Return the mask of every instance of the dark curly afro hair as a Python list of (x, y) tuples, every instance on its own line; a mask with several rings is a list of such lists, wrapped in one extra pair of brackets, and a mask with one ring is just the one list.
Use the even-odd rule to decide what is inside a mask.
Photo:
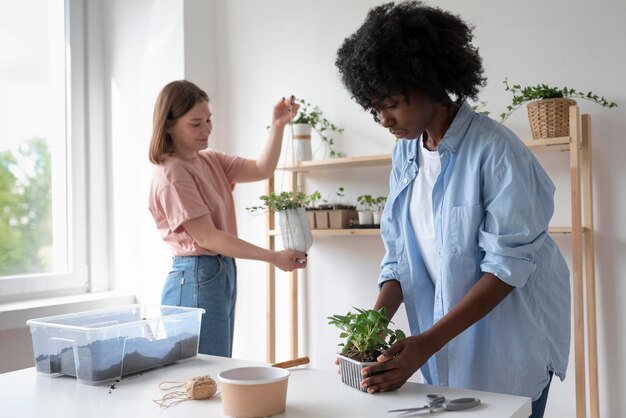
[(398, 4), (389, 3), (371, 9), (361, 27), (343, 42), (337, 53), (336, 63), (343, 82), (354, 99), (366, 110), (372, 110), (375, 102), (394, 95), (415, 92), (424, 94), (442, 105), (450, 105), (453, 99), (457, 104), (466, 98), (475, 98), (480, 88), (485, 85), (486, 80), (483, 76), (482, 61), (477, 48), (472, 45), (472, 28), (459, 17), (438, 8), (426, 6), (417, 1), (406, 1)]

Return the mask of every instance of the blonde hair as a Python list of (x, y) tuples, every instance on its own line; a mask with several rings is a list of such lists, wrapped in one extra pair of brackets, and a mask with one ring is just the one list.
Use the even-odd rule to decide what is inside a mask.
[(154, 110), (153, 119), (153, 128), (149, 151), (149, 159), (152, 163), (157, 165), (163, 162), (166, 154), (174, 152), (172, 139), (170, 135), (167, 131), (177, 120), (188, 112), (198, 103), (204, 101), (209, 101), (208, 95), (201, 89), (193, 83), (185, 80), (178, 80), (169, 83), (162, 89), (157, 98)]

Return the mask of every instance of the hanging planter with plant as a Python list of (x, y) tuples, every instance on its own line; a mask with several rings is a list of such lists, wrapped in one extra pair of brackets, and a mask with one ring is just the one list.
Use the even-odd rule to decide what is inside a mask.
[(311, 228), (304, 207), (309, 198), (304, 192), (285, 192), (277, 193), (273, 192), (268, 195), (259, 196), (263, 204), (257, 206), (245, 208), (252, 213), (266, 212), (268, 211), (278, 213), (279, 219), (279, 224), (283, 245), (287, 249), (303, 252), (307, 252), (310, 248), (312, 244), (312, 239)]
[(325, 155), (329, 158), (342, 157), (346, 156), (341, 152), (337, 152), (334, 148), (334, 140), (330, 135), (333, 133), (340, 133), (344, 131), (327, 120), (318, 106), (314, 106), (302, 99), (296, 99), (297, 103), (301, 106), (299, 113), (292, 122), (293, 132), (293, 154), (296, 162), (312, 160), (311, 133), (312, 129), (318, 133), (326, 150)]
[(360, 385), (362, 380), (361, 370), (368, 365), (374, 364), (378, 356), (388, 349), (392, 344), (405, 338), (405, 333), (401, 329), (393, 330), (388, 327), (392, 322), (388, 319), (386, 309), (383, 307), (378, 310), (366, 310), (355, 308), (357, 312), (349, 312), (345, 315), (335, 315), (328, 317), (330, 325), (334, 325), (341, 330), (340, 338), (345, 340), (339, 345), (342, 349), (338, 357), (342, 382), (354, 388), (365, 391)]
[(506, 107), (507, 111), (500, 114), (502, 123), (516, 110), (523, 104), (529, 102), (527, 106), (533, 139), (550, 138), (569, 136), (569, 107), (578, 103), (571, 98), (578, 98), (591, 101), (608, 108), (618, 107), (615, 102), (610, 102), (592, 92), (584, 93), (567, 87), (557, 88), (543, 84), (523, 87), (519, 84), (509, 85), (507, 78), (502, 82), (505, 86), (505, 91), (509, 91), (513, 94), (512, 103)]

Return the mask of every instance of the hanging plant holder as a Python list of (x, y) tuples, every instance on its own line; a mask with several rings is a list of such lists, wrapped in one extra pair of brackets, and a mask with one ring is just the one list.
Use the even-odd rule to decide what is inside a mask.
[(307, 252), (310, 248), (313, 241), (309, 221), (306, 212), (304, 208), (298, 208), (296, 209), (287, 209), (278, 212), (279, 218), (279, 223), (283, 245), (285, 249), (293, 250), (303, 252)]

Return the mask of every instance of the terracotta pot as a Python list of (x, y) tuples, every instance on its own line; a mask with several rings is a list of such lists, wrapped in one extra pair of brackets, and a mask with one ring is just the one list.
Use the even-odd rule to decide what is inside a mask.
[(315, 217), (316, 229), (328, 229), (329, 227), (329, 211), (327, 210), (319, 210), (315, 212)]
[(219, 373), (218, 378), (220, 383), (223, 414), (234, 417), (267, 417), (279, 414), (285, 411), (289, 372), (284, 369), (272, 367), (244, 367), (227, 370)]
[(338, 210), (333, 210), (328, 213), (330, 229), (346, 229), (351, 227), (351, 221), (358, 219), (358, 215), (356, 210), (336, 209)]

